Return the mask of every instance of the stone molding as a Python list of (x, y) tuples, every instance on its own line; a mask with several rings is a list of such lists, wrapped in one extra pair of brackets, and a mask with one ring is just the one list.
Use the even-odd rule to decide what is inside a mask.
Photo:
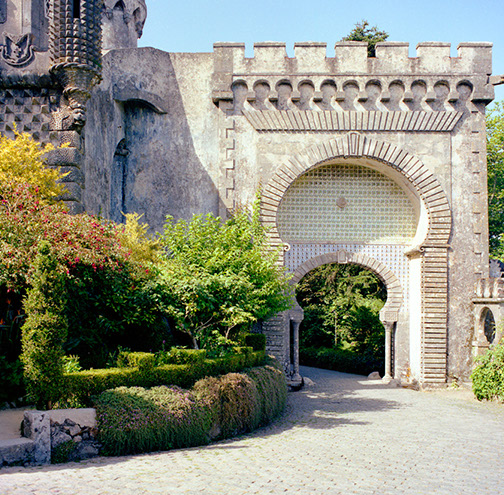
[(366, 112), (351, 111), (347, 112), (327, 111), (287, 111), (265, 110), (242, 111), (255, 130), (262, 132), (280, 132), (284, 131), (307, 132), (352, 131), (378, 131), (411, 132), (451, 132), (462, 116), (463, 112), (452, 112), (448, 111), (432, 112), (419, 111), (415, 112), (405, 112), (401, 111), (383, 112), (374, 111)]

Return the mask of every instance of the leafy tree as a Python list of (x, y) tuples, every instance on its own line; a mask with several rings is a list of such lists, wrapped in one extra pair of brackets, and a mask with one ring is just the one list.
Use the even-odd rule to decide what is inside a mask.
[(177, 330), (186, 334), (195, 348), (212, 346), (212, 342), (219, 339), (221, 345), (227, 340), (236, 338), (241, 329), (247, 329), (253, 322), (266, 319), (290, 307), (291, 299), (288, 278), (277, 264), (278, 254), (268, 246), (265, 232), (259, 220), (259, 204), (257, 200), (251, 216), (244, 208), (238, 211), (225, 223), (211, 214), (196, 216), (189, 222), (181, 220), (175, 223), (171, 217), (167, 218), (162, 243), (168, 253), (164, 262), (160, 265), (159, 287), (164, 309), (172, 318)]
[(349, 35), (345, 36), (341, 41), (364, 41), (368, 43), (368, 57), (376, 57), (375, 48), (377, 43), (385, 41), (389, 36), (387, 32), (378, 30), (377, 26), (370, 27), (368, 20), (363, 20), (359, 23), (356, 23), (355, 28), (351, 31)]
[(302, 279), (297, 288), (297, 299), (305, 312), (305, 319), (301, 325), (300, 335), (302, 347), (342, 347), (361, 352), (368, 348), (377, 355), (383, 352), (384, 329), (377, 315), (387, 297), (383, 283), (370, 271), (355, 265), (328, 264), (311, 271)]
[(46, 167), (43, 161), (44, 155), (55, 148), (51, 145), (44, 146), (36, 141), (28, 134), (15, 131), (15, 139), (11, 139), (5, 136), (0, 136), (0, 195), (5, 187), (17, 184), (27, 184), (31, 191), (42, 202), (52, 202), (65, 191), (64, 186), (58, 181), (66, 175), (61, 173), (59, 169)]
[(486, 119), (487, 137), (488, 190), (489, 222), (489, 233), (490, 255), (496, 259), (504, 260), (504, 248), (502, 236), (504, 232), (504, 102), (497, 102), (489, 112)]

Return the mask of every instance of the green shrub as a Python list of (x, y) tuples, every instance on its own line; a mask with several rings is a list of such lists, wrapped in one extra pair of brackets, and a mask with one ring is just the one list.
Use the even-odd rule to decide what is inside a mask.
[(233, 348), (233, 352), (236, 354), (251, 355), (254, 351), (255, 350), (251, 347), (247, 346), (236, 346), (234, 347)]
[(63, 347), (67, 334), (67, 322), (61, 311), (65, 299), (61, 274), (57, 270), (57, 262), (51, 253), (49, 243), (45, 241), (39, 245), (39, 252), (35, 261), (34, 281), (26, 299), (25, 306), (28, 317), (22, 329), (22, 352), (21, 359), (24, 365), (24, 374), (28, 395), (38, 406), (51, 408), (52, 403), (58, 400), (63, 383)]
[(82, 371), (82, 367), (80, 366), (79, 357), (74, 355), (69, 355), (71, 356), (63, 356), (63, 372), (66, 373), (70, 373)]
[(150, 368), (114, 368), (94, 370), (87, 370), (76, 373), (66, 374), (64, 383), (60, 388), (60, 394), (58, 399), (60, 403), (76, 402), (87, 405), (91, 405), (93, 397), (108, 389), (124, 386), (130, 387), (134, 386), (151, 387), (162, 385), (174, 385), (184, 388), (189, 388), (197, 381), (207, 376), (216, 376), (232, 372), (237, 372), (249, 367), (262, 365), (265, 358), (265, 352), (256, 352), (249, 355), (233, 355), (217, 359), (182, 365), (172, 364), (157, 366)]
[(205, 402), (196, 399), (191, 392), (175, 387), (160, 386), (148, 390), (138, 387), (127, 388), (122, 387), (104, 392), (100, 395), (96, 403), (99, 439), (103, 446), (103, 453), (107, 455), (120, 455), (169, 449), (206, 444), (210, 439), (208, 433), (211, 428), (211, 415)]
[(261, 417), (261, 406), (257, 389), (255, 382), (245, 374), (231, 373), (218, 378), (211, 377), (198, 381), (194, 387), (194, 392), (199, 398), (208, 402), (214, 411), (213, 416), (218, 425), (219, 437), (226, 438), (250, 431), (259, 426)]
[(347, 350), (331, 348), (317, 348), (311, 347), (309, 348), (300, 349), (300, 362), (304, 365), (333, 370), (348, 373), (353, 373), (367, 375), (374, 371), (383, 372), (384, 366), (383, 360), (377, 359), (370, 353), (365, 353), (361, 354)]
[(187, 349), (174, 347), (168, 351), (161, 351), (156, 354), (157, 364), (191, 364), (202, 363), (206, 359), (207, 355), (207, 351), (204, 349)]
[(120, 455), (201, 445), (217, 438), (224, 438), (250, 431), (271, 421), (284, 410), (287, 394), (287, 388), (283, 372), (271, 365), (250, 369), (245, 373), (230, 373), (220, 377), (210, 377), (198, 381), (190, 392), (177, 387), (155, 387), (148, 390), (138, 387), (121, 387), (103, 392), (95, 402), (100, 440), (104, 447), (103, 453), (107, 455)]
[(254, 351), (266, 351), (266, 335), (262, 334), (254, 333), (252, 334), (246, 334), (244, 338), (244, 342), (246, 346), (252, 347)]
[(475, 395), (478, 400), (490, 400), (497, 399), (504, 402), (504, 341), (491, 347), (484, 355), (478, 359), (478, 363), (471, 375), (472, 381), (472, 388)]
[(117, 361), (117, 366), (121, 368), (127, 367), (130, 368), (138, 368), (143, 370), (147, 370), (153, 368), (156, 363), (156, 358), (154, 354), (145, 352), (139, 352), (121, 351), (118, 356)]
[(263, 367), (257, 367), (246, 371), (247, 375), (255, 382), (260, 406), (259, 424), (264, 425), (270, 422), (284, 411), (287, 398), (287, 387), (284, 373), (279, 369), (271, 365), (267, 365)]

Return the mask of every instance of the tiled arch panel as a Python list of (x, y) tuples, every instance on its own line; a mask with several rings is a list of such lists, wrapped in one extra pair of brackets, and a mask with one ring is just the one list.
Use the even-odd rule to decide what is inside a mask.
[(437, 179), (420, 160), (413, 155), (391, 144), (368, 138), (357, 133), (352, 132), (341, 138), (331, 140), (311, 147), (299, 154), (292, 157), (279, 167), (263, 191), (262, 200), (262, 216), (264, 224), (269, 227), (271, 240), (274, 245), (282, 244), (277, 228), (277, 212), (281, 199), (291, 184), (299, 177), (310, 169), (327, 161), (339, 158), (368, 158), (384, 163), (398, 171), (414, 186), (426, 206), (429, 221), (427, 234), (423, 244), (437, 246), (447, 246), (451, 230), (451, 210), (446, 196)]

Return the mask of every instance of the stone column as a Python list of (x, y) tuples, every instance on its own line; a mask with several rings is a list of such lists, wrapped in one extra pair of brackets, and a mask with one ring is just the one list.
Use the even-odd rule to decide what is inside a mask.
[(292, 321), (293, 331), (293, 367), (291, 379), (292, 381), (297, 382), (302, 380), (299, 370), (299, 333), (300, 321)]
[(382, 381), (389, 381), (393, 379), (392, 364), (392, 334), (394, 322), (384, 322), (385, 330), (385, 374)]

